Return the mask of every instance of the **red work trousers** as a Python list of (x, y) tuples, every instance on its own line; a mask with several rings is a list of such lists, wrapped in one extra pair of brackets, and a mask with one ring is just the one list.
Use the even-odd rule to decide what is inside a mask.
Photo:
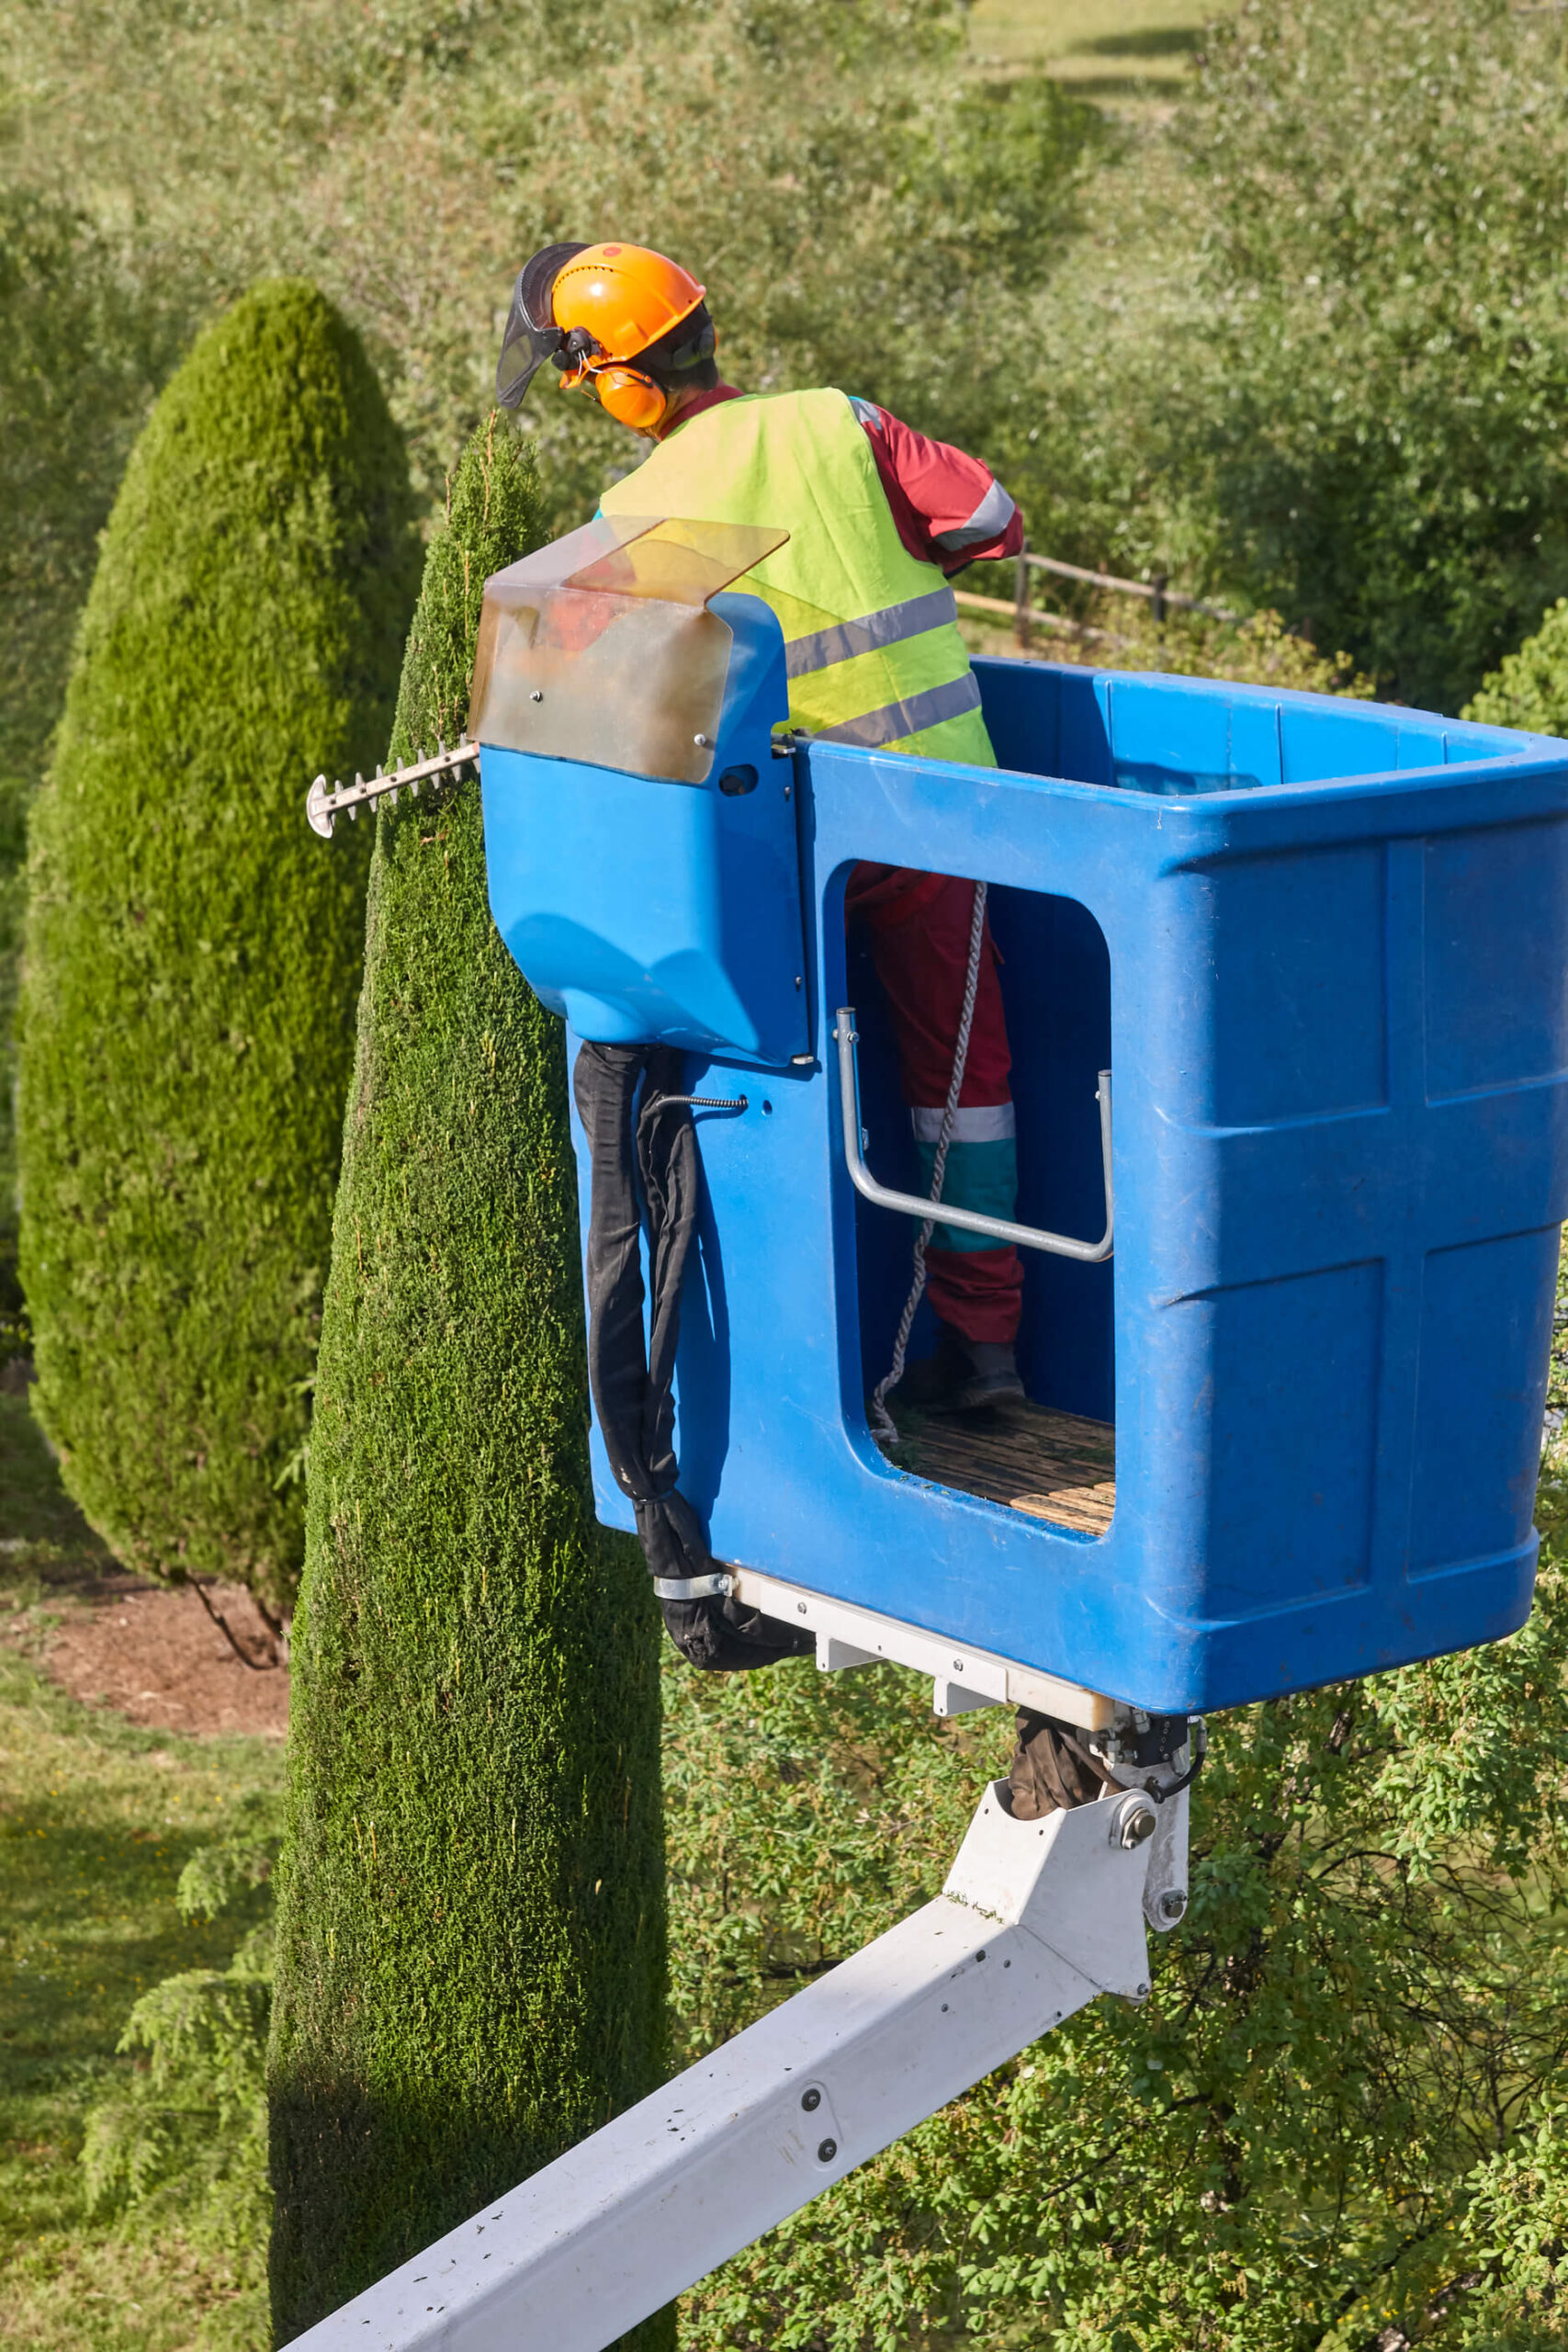
[[(863, 863), (852, 877), (847, 898), (849, 916), (866, 924), (876, 972), (888, 1004), (899, 1056), (902, 1088), (928, 1171), (950, 1084), (964, 992), (975, 885), (964, 879)], [(944, 1200), (1008, 1217), (1016, 1214), (1010, 1058), (994, 946), (986, 925), (967, 1058), (943, 1187)], [(1023, 1280), (1017, 1249), (966, 1246), (974, 1239), (940, 1226), (927, 1254), (928, 1293), (937, 1317), (970, 1341), (1010, 1343), (1017, 1337)]]

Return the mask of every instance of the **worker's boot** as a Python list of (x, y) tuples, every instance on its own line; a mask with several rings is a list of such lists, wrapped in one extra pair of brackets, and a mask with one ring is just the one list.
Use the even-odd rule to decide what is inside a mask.
[(997, 1405), (1023, 1402), (1025, 1393), (1018, 1372), (1013, 1344), (970, 1340), (947, 1323), (938, 1321), (939, 1340), (936, 1362), (937, 1380), (941, 1407), (949, 1411), (968, 1412)]

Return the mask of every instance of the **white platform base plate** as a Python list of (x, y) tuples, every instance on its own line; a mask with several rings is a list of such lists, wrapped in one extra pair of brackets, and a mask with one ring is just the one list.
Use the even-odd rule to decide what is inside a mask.
[(818, 1668), (833, 1672), (883, 1658), (933, 1677), (933, 1708), (940, 1716), (954, 1715), (988, 1705), (1021, 1705), (1099, 1733), (1127, 1723), (1133, 1712), (1127, 1705), (1034, 1668), (1023, 1667), (986, 1651), (954, 1645), (922, 1629), (749, 1568), (732, 1567), (737, 1599), (772, 1617), (800, 1625), (816, 1634)]

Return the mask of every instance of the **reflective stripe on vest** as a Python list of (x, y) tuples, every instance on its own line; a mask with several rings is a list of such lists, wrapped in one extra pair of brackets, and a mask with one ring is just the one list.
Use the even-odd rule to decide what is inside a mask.
[(795, 639), (786, 646), (786, 673), (792, 680), (956, 621), (956, 603), (952, 590), (944, 587), (875, 613)]
[(829, 728), (816, 730), (818, 740), (884, 748), (980, 709), (980, 693), (971, 671), (963, 677)]
[(987, 765), (995, 763), (953, 597), (939, 566), (912, 555), (900, 540), (864, 429), (842, 392), (822, 390), (729, 400), (699, 413), (655, 447), (642, 466), (604, 492), (605, 513), (765, 525), (790, 531), (790, 539), (736, 584), (772, 605), (784, 634), (791, 723), (824, 739)]

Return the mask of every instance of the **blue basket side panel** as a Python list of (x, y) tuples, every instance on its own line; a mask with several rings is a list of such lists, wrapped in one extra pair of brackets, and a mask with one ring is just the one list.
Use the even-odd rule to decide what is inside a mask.
[(1228, 865), (1214, 890), (1209, 939), (1217, 967), (1211, 1047), (1196, 1077), (1207, 1121), (1228, 1128), (1314, 1118), (1378, 1106), (1385, 1101), (1385, 859), (1381, 843), (1304, 850)]
[[(1113, 780), (1119, 786), (1170, 796), (1278, 780), (1276, 773), (1235, 775), (1232, 754), (1232, 707), (1227, 698), (1183, 687), (1177, 682), (1130, 675), (1111, 680), (1106, 686)], [(1277, 772), (1277, 752), (1267, 765)]]
[(1187, 1600), (1194, 1622), (1226, 1623), (1364, 1587), (1371, 1573), (1382, 1269), (1376, 1261), (1228, 1287), (1171, 1304), (1150, 1334), (1141, 1435), (1166, 1458), (1199, 1465), (1197, 1563), (1201, 1566)]
[(1397, 716), (1378, 707), (1330, 698), (1280, 698), (1281, 783), (1298, 785), (1376, 775), (1397, 768), (1401, 729)]
[(1559, 1230), (1555, 1227), (1428, 1254), (1423, 1272), (1422, 1330), (1408, 1566), (1413, 1577), (1427, 1577), (1533, 1548), (1531, 1526), (1556, 1285)]
[[(1213, 1623), (1368, 1587), (1369, 1612), (1336, 1671), (1357, 1672), (1440, 1642), (1438, 1610), (1412, 1599), (1411, 1577), (1464, 1574), (1475, 1639), (1516, 1621), (1535, 1544), (1529, 1526), (1564, 1188), (1563, 826), (1556, 821), (1221, 862), (1178, 885), (1210, 891), (1213, 1050), (1170, 1072), (1173, 1119), (1165, 1187), (1174, 1203), (1212, 1202), (1208, 1220), (1173, 1211), (1157, 1250), (1172, 1278), (1168, 1329), (1150, 1344), (1158, 1408), (1145, 1442), (1176, 1454), (1166, 1435), (1182, 1398), (1198, 1401), (1208, 1532), (1186, 1608)], [(1238, 1657), (1259, 1673), (1273, 1637), (1260, 1627)]]
[(1427, 843), (1425, 876), (1427, 1088), (1434, 1098), (1558, 1075), (1568, 1069), (1568, 824), (1556, 820), (1437, 837)]

